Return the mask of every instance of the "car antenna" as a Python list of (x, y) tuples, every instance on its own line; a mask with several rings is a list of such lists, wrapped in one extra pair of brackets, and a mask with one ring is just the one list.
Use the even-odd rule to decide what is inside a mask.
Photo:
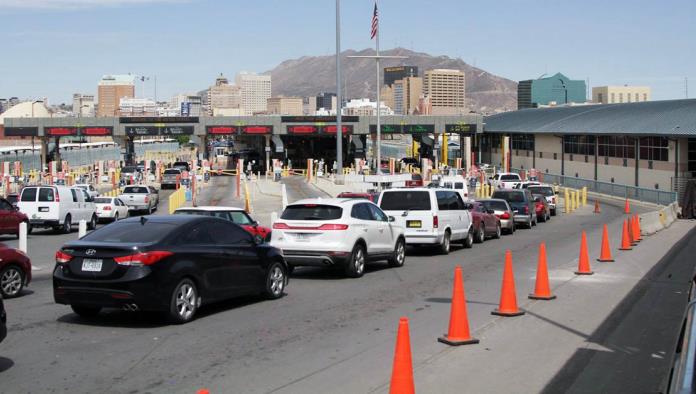
[(141, 216), (140, 219), (141, 226), (142, 225), (144, 225), (147, 221), (146, 217), (145, 216)]

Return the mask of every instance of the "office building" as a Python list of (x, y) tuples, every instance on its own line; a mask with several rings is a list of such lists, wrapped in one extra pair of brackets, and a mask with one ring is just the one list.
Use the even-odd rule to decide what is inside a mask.
[(207, 106), (209, 115), (214, 115), (216, 110), (227, 109), (237, 109), (241, 108), (242, 102), (241, 90), (238, 86), (230, 85), (228, 79), (223, 76), (221, 73), (216, 79), (215, 84), (208, 89), (207, 94)]
[(649, 101), (651, 96), (651, 91), (650, 87), (644, 86), (632, 86), (625, 85), (621, 86), (610, 86), (592, 87), (592, 99), (593, 103), (604, 104), (639, 102)]
[(98, 84), (98, 97), (97, 116), (102, 117), (111, 117), (116, 116), (119, 110), (120, 100), (124, 98), (135, 98), (135, 88), (134, 77), (131, 75), (104, 75)]
[(540, 106), (550, 106), (582, 103), (586, 103), (586, 83), (582, 80), (571, 80), (560, 72), (552, 76), (530, 80), (520, 81), (518, 84), (518, 109), (531, 108), (536, 108)]
[(273, 115), (282, 115), (303, 116), (303, 99), (300, 97), (272, 97), (267, 100), (267, 113)]
[(177, 112), (176, 116), (200, 116), (203, 114), (202, 109), (202, 99), (200, 95), (190, 94), (178, 94), (173, 97), (169, 103), (169, 107)]
[(316, 97), (312, 96), (313, 97), (303, 97), (303, 115), (315, 115), (316, 109), (317, 111), (316, 102)]
[(74, 116), (81, 117), (95, 117), (95, 104), (94, 95), (86, 95), (75, 93), (73, 96), (72, 112)]
[(336, 110), (337, 106), (337, 95), (334, 93), (321, 92), (316, 97), (316, 110), (322, 109), (322, 108), (328, 111), (332, 110)]
[[(345, 107), (342, 110), (342, 115), (355, 116), (376, 116), (377, 112), (376, 109), (377, 103), (365, 98), (360, 99), (353, 99), (346, 103)], [(394, 111), (382, 102), (380, 104), (380, 115), (394, 115)]]
[(145, 116), (158, 116), (158, 104), (154, 100), (143, 98), (120, 98), (119, 105), (118, 116), (130, 117)]
[(465, 75), (463, 71), (451, 69), (435, 69), (425, 71), (423, 79), (423, 92), (424, 96), (429, 97), (433, 115), (456, 115), (466, 113), (465, 94)]
[(236, 77), (236, 84), (241, 93), (241, 107), (246, 115), (252, 115), (256, 113), (267, 112), (267, 101), (271, 96), (271, 75), (261, 75), (253, 73), (239, 73)]
[(383, 84), (387, 86), (391, 86), (394, 82), (398, 80), (402, 80), (409, 77), (418, 77), (418, 67), (414, 66), (398, 66), (396, 67), (385, 67), (383, 70)]
[(400, 80), (396, 80), (391, 87), (393, 94), (393, 103), (390, 107), (394, 109), (394, 113), (400, 115), (409, 115), (414, 113), (417, 108), (419, 99), (422, 94), (423, 88), (423, 79), (419, 77), (407, 77)]

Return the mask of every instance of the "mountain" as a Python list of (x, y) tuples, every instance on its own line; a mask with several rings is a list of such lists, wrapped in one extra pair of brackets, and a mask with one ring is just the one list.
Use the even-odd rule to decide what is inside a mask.
[[(418, 66), (420, 77), (426, 70), (439, 68), (458, 69), (465, 72), (467, 102), (471, 110), (484, 113), (491, 113), (516, 109), (517, 83), (513, 81), (492, 74), (468, 64), (458, 58), (454, 59), (447, 56), (434, 56), (401, 48), (380, 51), (382, 55), (406, 56), (406, 59), (383, 60), (381, 66), (386, 67), (402, 65)], [(307, 56), (285, 61), (266, 73), (272, 75), (272, 95), (299, 96), (313, 96), (321, 92), (336, 92), (335, 55), (329, 56)], [(345, 88), (343, 93), (347, 98), (375, 97), (376, 83), (376, 67), (374, 59), (364, 59), (348, 58), (348, 56), (376, 54), (372, 48), (359, 51), (347, 50), (341, 53), (341, 65)]]

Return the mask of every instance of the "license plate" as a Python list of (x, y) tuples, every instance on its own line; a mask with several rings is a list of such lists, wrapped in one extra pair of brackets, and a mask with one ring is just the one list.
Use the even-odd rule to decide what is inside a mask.
[(294, 234), (296, 241), (305, 242), (309, 242), (310, 238), (310, 234), (302, 233), (298, 233)]
[(422, 226), (422, 222), (419, 220), (411, 220), (407, 221), (407, 227), (410, 228), (421, 228)]
[(102, 269), (102, 264), (104, 262), (100, 259), (84, 259), (82, 263), (82, 271), (93, 272), (100, 272)]
[(49, 212), (49, 207), (39, 207), (39, 212)]

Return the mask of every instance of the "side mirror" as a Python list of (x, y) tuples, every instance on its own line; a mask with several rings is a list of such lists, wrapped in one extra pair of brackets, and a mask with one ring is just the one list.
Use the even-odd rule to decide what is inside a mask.
[(388, 222), (394, 222), (396, 220), (394, 216), (388, 216)]
[(259, 225), (259, 222), (257, 221), (253, 221), (251, 224), (256, 227), (257, 226)]
[(472, 205), (474, 204), (468, 203), (464, 203), (464, 209), (468, 210), (472, 210), (474, 206)]

